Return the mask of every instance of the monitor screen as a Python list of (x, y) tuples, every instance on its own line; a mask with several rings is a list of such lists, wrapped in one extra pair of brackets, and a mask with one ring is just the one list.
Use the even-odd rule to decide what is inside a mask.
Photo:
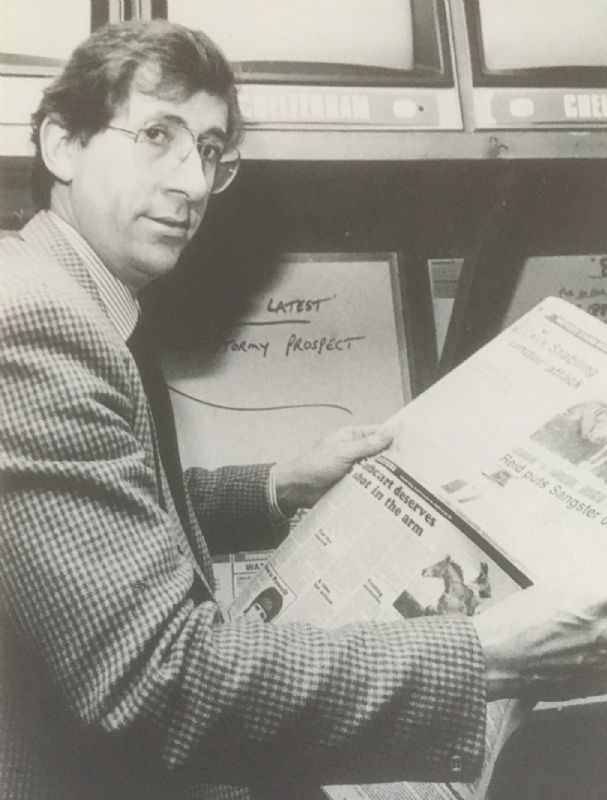
[(369, 0), (301, 0), (294, 2), (279, 0), (171, 0), (168, 5), (168, 18), (192, 28), (202, 29), (220, 44), (229, 59), (236, 65), (240, 82), (254, 81), (337, 83), (386, 83), (405, 84), (411, 80), (444, 81), (443, 50), (445, 29), (443, 4), (434, 0), (378, 0), (370, 14)]
[(480, 76), (497, 79), (497, 82), (518, 84), (521, 80), (532, 85), (604, 85), (607, 78), (607, 0), (475, 0), (472, 4), (473, 41), (478, 47)]
[(75, 47), (90, 34), (91, 11), (88, 3), (65, 0), (2, 0), (0, 10), (0, 52), (4, 53), (63, 59), (67, 59)]

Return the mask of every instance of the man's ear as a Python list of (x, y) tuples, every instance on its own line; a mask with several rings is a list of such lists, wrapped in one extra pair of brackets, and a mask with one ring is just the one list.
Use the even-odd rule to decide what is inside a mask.
[(73, 159), (75, 150), (78, 146), (78, 142), (70, 136), (67, 130), (58, 119), (46, 116), (40, 128), (40, 144), (41, 152), (45, 165), (59, 182), (68, 183), (73, 179)]

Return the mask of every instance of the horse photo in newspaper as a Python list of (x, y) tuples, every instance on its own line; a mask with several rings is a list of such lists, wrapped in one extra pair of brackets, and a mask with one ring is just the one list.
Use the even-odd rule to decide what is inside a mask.
[(471, 616), (480, 610), (480, 604), (482, 600), (489, 599), (492, 595), (488, 563), (484, 561), (480, 562), (479, 572), (471, 581), (465, 582), (463, 568), (448, 553), (444, 558), (422, 569), (421, 574), (424, 578), (437, 578), (443, 581), (443, 590), (436, 602), (430, 605), (422, 606), (409, 591), (405, 590), (396, 599), (393, 604), (394, 608), (405, 618), (441, 614), (463, 614)]

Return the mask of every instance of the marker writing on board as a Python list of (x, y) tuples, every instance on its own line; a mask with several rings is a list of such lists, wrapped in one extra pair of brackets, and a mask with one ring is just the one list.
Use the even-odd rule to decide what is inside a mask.
[(266, 358), (270, 344), (270, 341), (251, 341), (244, 339), (240, 340), (232, 339), (223, 342), (224, 353), (229, 351), (232, 352), (258, 352), (262, 353), (263, 358)]
[(292, 333), (287, 342), (285, 350), (285, 356), (288, 357), (294, 353), (313, 352), (319, 355), (329, 352), (343, 352), (351, 349), (352, 343), (367, 338), (364, 336), (356, 336), (340, 338), (334, 337), (321, 337), (314, 339), (307, 339)]
[(285, 314), (318, 312), (322, 304), (335, 299), (336, 295), (331, 297), (327, 297), (315, 299), (301, 299), (277, 300), (270, 296), (266, 308), (269, 313), (280, 313)]

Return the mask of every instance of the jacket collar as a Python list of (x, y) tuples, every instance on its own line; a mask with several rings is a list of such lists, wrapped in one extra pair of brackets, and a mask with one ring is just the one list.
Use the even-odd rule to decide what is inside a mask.
[(47, 261), (50, 257), (81, 286), (102, 310), (125, 343), (133, 331), (139, 315), (139, 304), (129, 289), (110, 272), (84, 239), (67, 223), (50, 211), (41, 211), (25, 226), (21, 233), (22, 238), (31, 246), (39, 250)]
[(58, 266), (70, 274), (92, 299), (107, 313), (95, 284), (83, 261), (53, 222), (50, 213), (46, 211), (40, 211), (25, 225), (20, 234), (22, 239), (32, 247), (38, 251), (48, 260), (49, 254)]

